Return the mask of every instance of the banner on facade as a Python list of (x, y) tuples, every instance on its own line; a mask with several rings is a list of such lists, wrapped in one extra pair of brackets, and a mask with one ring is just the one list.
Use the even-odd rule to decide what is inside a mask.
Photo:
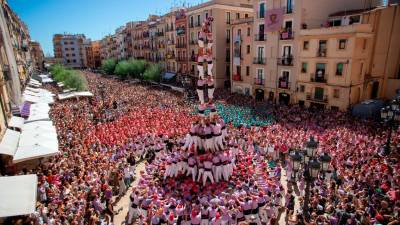
[(266, 10), (265, 22), (266, 32), (271, 32), (280, 30), (282, 26), (284, 10), (283, 8), (280, 8), (276, 9)]
[(238, 35), (235, 37), (234, 44), (234, 55), (233, 64), (236, 65), (240, 65), (241, 53), (241, 37), (242, 36)]

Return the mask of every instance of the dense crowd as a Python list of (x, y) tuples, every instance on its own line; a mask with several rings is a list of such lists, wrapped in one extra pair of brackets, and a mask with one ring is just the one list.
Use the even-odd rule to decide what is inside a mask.
[[(136, 161), (147, 157), (146, 170), (139, 179), (139, 183), (131, 194), (131, 202), (128, 218), (130, 223), (135, 219), (142, 224), (191, 224), (195, 225), (222, 224), (275, 224), (283, 208), (287, 208), (287, 224), (339, 225), (352, 224), (379, 224), (388, 225), (399, 224), (400, 197), (399, 154), (395, 149), (390, 155), (383, 157), (377, 155), (387, 136), (387, 129), (372, 121), (360, 121), (344, 113), (325, 111), (313, 112), (296, 107), (272, 107), (269, 112), (275, 116), (275, 122), (266, 126), (234, 126), (228, 123), (227, 152), (237, 152), (236, 161), (231, 178), (204, 187), (190, 177), (179, 174), (175, 177), (164, 179), (165, 165), (163, 158), (180, 150), (192, 122), (196, 116), (192, 116), (192, 106), (186, 104), (179, 94), (138, 84), (130, 84), (86, 73), (90, 89), (94, 94), (94, 99), (73, 99), (55, 103), (51, 110), (51, 117), (57, 129), (61, 154), (40, 165), (34, 172), (39, 176), (37, 212), (29, 218), (32, 224), (111, 224), (116, 211), (112, 208), (114, 201), (124, 194), (132, 182)], [(283, 185), (281, 176), (283, 170), (290, 174), (292, 170), (288, 155), (290, 149), (301, 148), (310, 136), (314, 136), (319, 142), (318, 152), (329, 152), (333, 158), (331, 164), (333, 175), (330, 181), (318, 179), (312, 184), (310, 205), (311, 219), (306, 223), (301, 207), (295, 210), (295, 198), (303, 205), (304, 187), (304, 178), (297, 182), (299, 193)], [(400, 131), (393, 132), (392, 142), (394, 146), (400, 143)], [(241, 105), (247, 105), (244, 100)]]

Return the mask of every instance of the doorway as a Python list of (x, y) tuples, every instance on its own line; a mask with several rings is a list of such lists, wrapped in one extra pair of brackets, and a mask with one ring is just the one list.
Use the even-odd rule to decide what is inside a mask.
[(290, 95), (286, 93), (279, 93), (279, 103), (283, 105), (289, 105), (290, 101)]
[(372, 99), (376, 99), (378, 97), (379, 85), (379, 81), (374, 81), (372, 85), (372, 89), (370, 98)]
[(263, 101), (264, 99), (264, 90), (262, 89), (256, 89), (255, 98), (256, 101)]

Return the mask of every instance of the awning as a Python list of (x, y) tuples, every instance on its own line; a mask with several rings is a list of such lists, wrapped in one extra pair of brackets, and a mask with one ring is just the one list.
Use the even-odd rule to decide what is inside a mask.
[(171, 79), (177, 75), (175, 73), (171, 73), (167, 72), (165, 73), (164, 73), (162, 78), (165, 79), (169, 80), (170, 79)]
[(58, 154), (58, 152), (59, 152), (57, 148), (50, 148), (38, 143), (35, 143), (35, 144), (27, 146), (19, 146), (13, 158), (13, 163), (17, 163), (29, 160), (47, 157), (53, 156)]
[(16, 131), (8, 129), (7, 129), (4, 135), (0, 144), (0, 154), (14, 156), (15, 153), (17, 149), (20, 136), (20, 133)]
[(379, 118), (381, 109), (384, 105), (384, 102), (380, 100), (367, 100), (355, 105), (352, 109), (352, 115), (363, 118), (368, 118), (372, 119), (375, 118)]
[(82, 92), (78, 92), (72, 91), (74, 92), (70, 92), (59, 94), (58, 97), (59, 100), (64, 100), (77, 97), (92, 97), (93, 95), (92, 93), (87, 91)]
[(23, 127), (25, 119), (21, 117), (19, 117), (13, 116), (10, 120), (8, 124), (9, 127), (15, 128), (19, 128), (21, 129)]
[(0, 217), (8, 217), (13, 216), (26, 215), (34, 213), (36, 206), (37, 186), (38, 180), (37, 175), (33, 174), (33, 175), (12, 176), (6, 177), (0, 177)]

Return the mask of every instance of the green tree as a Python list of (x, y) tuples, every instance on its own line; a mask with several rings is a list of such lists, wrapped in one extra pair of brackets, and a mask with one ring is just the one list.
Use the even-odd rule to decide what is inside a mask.
[(131, 76), (134, 77), (141, 79), (144, 78), (142, 77), (148, 66), (148, 63), (146, 61), (142, 60), (130, 60), (132, 68), (132, 71)]
[(105, 73), (110, 75), (114, 73), (116, 65), (116, 60), (112, 59), (107, 59), (102, 62), (102, 64), (101, 68)]
[(131, 68), (132, 66), (130, 65), (131, 63), (125, 60), (118, 62), (118, 63), (115, 68), (114, 74), (118, 75), (119, 76), (124, 79), (131, 73)]
[(143, 75), (144, 80), (150, 81), (159, 82), (161, 77), (161, 67), (157, 64), (152, 64), (154, 65), (150, 65), (146, 70)]

